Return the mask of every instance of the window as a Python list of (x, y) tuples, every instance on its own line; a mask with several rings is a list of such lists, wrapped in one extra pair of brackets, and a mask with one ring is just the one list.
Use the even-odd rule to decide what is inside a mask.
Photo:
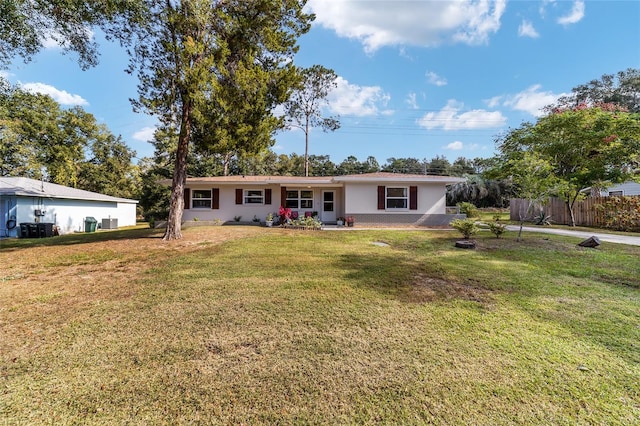
[(212, 194), (211, 190), (192, 190), (192, 208), (212, 208)]
[(264, 195), (263, 190), (245, 190), (244, 193), (244, 204), (264, 204)]
[(286, 190), (286, 196), (285, 207), (289, 208), (300, 209), (313, 209), (313, 190)]
[(623, 196), (623, 191), (610, 191), (609, 194), (609, 196)]
[(408, 187), (386, 187), (386, 209), (408, 209)]

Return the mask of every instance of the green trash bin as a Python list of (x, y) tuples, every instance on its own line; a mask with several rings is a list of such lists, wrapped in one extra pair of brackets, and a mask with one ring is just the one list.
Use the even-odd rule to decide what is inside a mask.
[(86, 217), (85, 220), (85, 232), (89, 233), (90, 232), (96, 232), (97, 222), (97, 220), (93, 217)]

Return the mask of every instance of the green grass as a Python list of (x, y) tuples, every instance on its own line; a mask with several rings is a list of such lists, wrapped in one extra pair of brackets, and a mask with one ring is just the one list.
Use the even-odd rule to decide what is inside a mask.
[[(484, 234), (477, 237), (478, 248), (472, 251), (453, 248), (457, 233), (446, 231), (396, 231), (314, 232), (253, 229), (250, 234), (233, 237), (245, 227), (215, 227), (184, 230), (186, 242), (163, 244), (150, 230), (138, 230), (86, 250), (91, 237), (73, 243), (81, 250), (61, 257), (59, 251), (68, 245), (64, 238), (52, 239), (47, 246), (16, 245), (9, 253), (19, 257), (37, 249), (42, 255), (41, 272), (9, 271), (0, 282), (1, 369), (0, 419), (9, 424), (183, 424), (477, 424), (640, 424), (640, 248), (605, 243), (597, 249), (578, 248), (579, 239), (525, 233), (524, 242), (517, 243), (513, 232), (500, 239)], [(149, 245), (147, 257), (133, 256), (116, 244), (125, 241), (136, 247), (136, 234)], [(52, 267), (67, 278), (44, 277)], [(218, 243), (219, 233), (231, 235)]]

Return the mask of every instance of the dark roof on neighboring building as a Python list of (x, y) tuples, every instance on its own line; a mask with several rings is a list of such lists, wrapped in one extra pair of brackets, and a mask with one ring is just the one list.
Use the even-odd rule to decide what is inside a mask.
[(9, 196), (42, 197), (48, 198), (69, 199), (111, 202), (138, 203), (138, 201), (130, 199), (114, 197), (98, 193), (78, 189), (56, 184), (23, 177), (0, 177), (0, 195)]

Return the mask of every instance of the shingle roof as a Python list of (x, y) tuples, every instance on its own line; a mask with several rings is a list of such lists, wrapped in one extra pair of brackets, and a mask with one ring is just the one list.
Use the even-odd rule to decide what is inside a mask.
[(138, 203), (138, 201), (130, 199), (114, 197), (98, 193), (73, 188), (48, 182), (43, 182), (29, 178), (19, 177), (0, 177), (0, 195), (4, 195), (55, 198), (62, 199), (69, 199), (114, 202)]
[[(430, 182), (453, 183), (462, 182), (466, 179), (457, 177), (413, 174), (405, 174), (385, 172), (370, 173), (336, 176), (312, 176), (308, 177), (290, 176), (239, 176), (195, 177), (187, 178), (187, 182), (192, 184), (197, 183), (231, 183), (235, 184), (239, 183), (256, 184), (335, 184), (348, 181), (353, 182), (361, 181), (364, 182), (381, 181), (412, 182)], [(166, 180), (161, 183), (171, 185), (171, 180)]]

